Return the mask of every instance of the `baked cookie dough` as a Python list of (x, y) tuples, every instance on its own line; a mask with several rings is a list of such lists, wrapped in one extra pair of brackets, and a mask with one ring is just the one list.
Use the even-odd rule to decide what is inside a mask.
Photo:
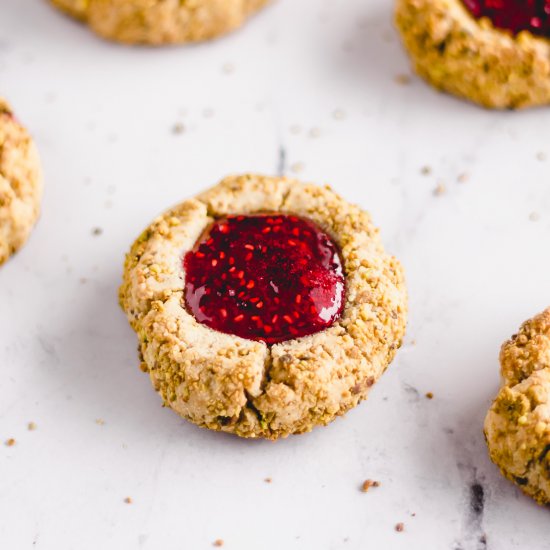
[(0, 265), (24, 245), (39, 215), (39, 208), (42, 191), (42, 183), (40, 165), (38, 155), (32, 139), (24, 128), (16, 120), (7, 102), (0, 96)]
[(540, 504), (550, 503), (550, 308), (523, 324), (519, 332), (503, 345), (500, 356), (503, 385), (488, 413), (485, 422), (485, 434), (491, 459), (500, 469), (503, 475), (518, 485), (523, 492), (532, 497)]
[(397, 0), (395, 20), (416, 72), (436, 88), (467, 99), (488, 108), (515, 109), (550, 103), (550, 40), (542, 36), (537, 36), (526, 30), (514, 34), (508, 30), (495, 27), (487, 17), (475, 18), (461, 0)]
[[(325, 425), (358, 404), (386, 369), (401, 344), (406, 324), (407, 302), (403, 272), (400, 263), (384, 251), (378, 233), (367, 213), (345, 201), (330, 189), (283, 178), (244, 175), (225, 179), (215, 187), (173, 208), (155, 220), (135, 242), (126, 259), (119, 301), (138, 337), (143, 370), (147, 372), (165, 404), (183, 417), (202, 427), (236, 434), (242, 437), (276, 439), (290, 434), (307, 432), (317, 425)], [(323, 330), (305, 336), (268, 343), (267, 339), (248, 339), (212, 329), (190, 313), (185, 294), (187, 273), (184, 268), (191, 250), (195, 258), (214, 240), (213, 226), (221, 233), (227, 225), (224, 220), (244, 220), (260, 213), (273, 218), (269, 223), (277, 224), (286, 215), (291, 220), (305, 220), (326, 233), (339, 248), (345, 282), (342, 310), (337, 319)], [(250, 298), (255, 290), (250, 283), (255, 274), (233, 269), (232, 259), (222, 251), (211, 263), (226, 262), (228, 275), (242, 279), (243, 301), (250, 300), (258, 309), (273, 305), (260, 297)], [(248, 247), (252, 253), (271, 254), (260, 241), (252, 241)], [(290, 239), (289, 245), (302, 246), (301, 237)], [(293, 266), (283, 266), (290, 275)], [(270, 322), (280, 322), (275, 314)], [(222, 304), (225, 296), (220, 296), (220, 315)], [(250, 310), (243, 304), (243, 314)], [(284, 316), (292, 323), (291, 314)], [(301, 232), (293, 228), (294, 236)]]
[(270, 0), (171, 0), (51, 0), (52, 3), (71, 15), (87, 23), (92, 30), (104, 38), (122, 43), (160, 45), (202, 41), (214, 38), (234, 30), (241, 26), (249, 16), (266, 4)]

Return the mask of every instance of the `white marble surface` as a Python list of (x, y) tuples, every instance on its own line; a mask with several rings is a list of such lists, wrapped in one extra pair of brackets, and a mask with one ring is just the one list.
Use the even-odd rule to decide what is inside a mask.
[[(407, 62), (391, 26), (391, 5), (386, 0), (279, 0), (239, 33), (207, 45), (159, 50), (126, 48), (105, 43), (40, 0), (0, 0), (0, 89), (36, 137), (47, 176), (43, 215), (28, 246), (0, 271), (0, 439), (16, 438), (15, 447), (0, 446), (0, 548), (5, 549), (207, 549), (220, 537), (228, 550), (355, 550), (378, 549), (494, 550), (550, 548), (548, 514), (505, 481), (489, 461), (482, 435), (483, 416), (498, 387), (498, 347), (525, 319), (550, 304), (548, 238), (550, 234), (550, 109), (519, 113), (491, 113), (436, 93), (415, 78), (406, 86), (395, 83), (396, 75), (407, 73)], [(161, 210), (236, 171), (279, 172), (322, 183), (330, 182), (339, 192), (370, 210), (387, 245), (406, 265), (411, 299), (410, 323), (405, 345), (366, 403), (325, 429), (276, 443), (246, 441), (197, 429), (164, 408), (137, 366), (136, 340), (116, 302), (123, 256), (134, 236)], [(363, 495), (357, 488), (366, 477), (381, 480), (381, 487)], [(483, 489), (483, 510), (472, 510), (472, 484)], [(182, 135), (171, 132), (176, 122), (185, 125)], [(394, 531), (396, 522), (405, 522), (404, 533)], [(37, 422), (37, 431), (27, 431), (28, 421)], [(440, 182), (446, 192), (433, 195)]]

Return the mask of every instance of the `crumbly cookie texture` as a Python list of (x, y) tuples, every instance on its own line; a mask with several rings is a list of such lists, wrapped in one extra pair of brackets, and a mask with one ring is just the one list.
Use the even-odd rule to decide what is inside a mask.
[(436, 88), (467, 99), (489, 108), (514, 109), (550, 103), (550, 41), (542, 37), (536, 37), (525, 30), (516, 36), (493, 27), (488, 19), (475, 19), (464, 6), (461, 0), (397, 0), (395, 19), (405, 46), (411, 57), (416, 72)]
[(0, 265), (24, 245), (39, 215), (39, 208), (42, 191), (42, 182), (39, 158), (33, 142), (26, 130), (17, 122), (8, 104), (4, 99), (0, 98)]
[(523, 324), (519, 332), (503, 345), (500, 356), (503, 385), (487, 415), (485, 422), (485, 433), (491, 458), (500, 469), (504, 476), (514, 482), (527, 494), (531, 496), (540, 504), (548, 504), (550, 500), (550, 308)]
[(203, 41), (225, 34), (241, 26), (250, 15), (266, 4), (270, 0), (90, 0), (51, 0), (52, 3), (71, 15), (86, 22), (94, 32), (107, 39), (129, 44), (145, 44), (156, 45)]
[[(320, 187), (284, 178), (244, 175), (225, 179), (219, 185), (177, 206), (155, 220), (134, 243), (126, 259), (120, 302), (138, 336), (143, 370), (148, 372), (165, 405), (199, 426), (232, 433), (243, 437), (276, 439), (294, 433), (309, 432), (315, 425), (324, 425), (358, 404), (389, 365), (401, 343), (406, 325), (407, 302), (403, 271), (398, 261), (384, 252), (378, 233), (367, 213), (346, 202), (327, 187)], [(346, 304), (343, 315), (332, 327), (320, 333), (270, 346), (215, 331), (197, 322), (185, 308), (183, 294), (185, 278), (181, 259), (214, 219), (232, 214), (247, 214), (261, 211), (288, 212), (311, 219), (332, 237), (341, 249), (347, 284)]]

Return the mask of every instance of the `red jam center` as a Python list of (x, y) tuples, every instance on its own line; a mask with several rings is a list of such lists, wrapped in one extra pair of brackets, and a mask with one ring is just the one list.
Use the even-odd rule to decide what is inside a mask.
[(550, 37), (550, 0), (463, 0), (466, 6), (475, 18), (488, 17), (495, 27), (512, 31), (512, 33), (516, 34), (522, 31), (527, 30), (534, 34), (543, 36)]
[(217, 331), (272, 344), (315, 333), (332, 325), (341, 315), (344, 305), (345, 283), (341, 259), (337, 247), (330, 237), (311, 221), (291, 215), (271, 214), (261, 214), (246, 216), (232, 216), (215, 222), (183, 260), (186, 275), (185, 300), (188, 309), (198, 321)]

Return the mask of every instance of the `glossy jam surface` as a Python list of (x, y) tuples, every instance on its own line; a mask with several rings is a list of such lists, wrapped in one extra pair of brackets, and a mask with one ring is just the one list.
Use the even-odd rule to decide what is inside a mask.
[(536, 35), (550, 37), (550, 0), (462, 0), (473, 16), (477, 18), (488, 17), (492, 22), (495, 27), (511, 31), (514, 34), (527, 30)]
[(198, 321), (217, 331), (271, 344), (319, 332), (333, 324), (341, 315), (344, 306), (345, 282), (341, 258), (337, 247), (330, 237), (311, 221), (291, 215), (273, 214), (260, 214), (245, 216), (234, 216), (216, 221), (198, 241), (194, 249), (185, 255), (184, 266), (186, 275), (185, 298), (187, 308)]

